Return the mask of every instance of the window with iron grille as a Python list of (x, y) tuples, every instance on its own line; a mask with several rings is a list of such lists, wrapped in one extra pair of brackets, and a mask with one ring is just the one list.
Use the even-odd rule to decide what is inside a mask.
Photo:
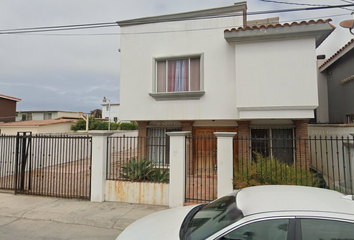
[(149, 160), (158, 165), (167, 166), (169, 165), (169, 158), (170, 140), (169, 136), (165, 133), (169, 132), (178, 131), (182, 131), (182, 128), (149, 128), (148, 131), (148, 152)]
[(265, 157), (270, 157), (286, 163), (291, 164), (294, 162), (294, 141), (293, 137), (294, 133), (292, 128), (279, 129), (275, 128), (255, 128), (251, 130), (251, 140), (252, 154), (252, 158), (255, 159), (255, 154), (258, 153)]

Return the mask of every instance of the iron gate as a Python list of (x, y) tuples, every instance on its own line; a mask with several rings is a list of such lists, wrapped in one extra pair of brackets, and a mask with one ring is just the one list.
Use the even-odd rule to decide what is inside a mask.
[(60, 135), (56, 136), (50, 135), (33, 135), (29, 132), (18, 132), (16, 138), (16, 149), (15, 172), (14, 186), (15, 194), (22, 194), (48, 196), (66, 198), (71, 198), (90, 199), (91, 171), (91, 153), (92, 145), (91, 137), (87, 136), (66, 136)]
[(217, 167), (216, 144), (217, 138), (214, 136), (208, 135), (210, 136), (187, 136), (186, 141), (186, 188), (185, 199), (186, 203), (200, 203), (214, 201), (217, 197), (217, 172), (216, 165)]
[(14, 135), (0, 135), (0, 189), (8, 191), (8, 190), (13, 191), (14, 189), (14, 184), (15, 164), (15, 158), (16, 140), (16, 136)]

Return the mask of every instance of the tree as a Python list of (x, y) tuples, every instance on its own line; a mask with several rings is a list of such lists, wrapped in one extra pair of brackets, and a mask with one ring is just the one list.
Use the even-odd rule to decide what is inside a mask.
[(90, 116), (96, 118), (102, 118), (102, 110), (100, 109), (95, 109), (91, 111), (90, 112)]

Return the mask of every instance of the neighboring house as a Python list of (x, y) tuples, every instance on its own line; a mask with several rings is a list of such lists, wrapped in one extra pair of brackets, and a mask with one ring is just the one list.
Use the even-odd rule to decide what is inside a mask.
[(80, 116), (84, 113), (80, 112), (60, 111), (55, 110), (53, 111), (18, 111), (16, 115), (16, 121), (22, 121), (41, 120), (60, 119), (74, 119), (76, 120), (80, 118)]
[(16, 113), (16, 106), (17, 102), (21, 101), (21, 99), (13, 97), (0, 94), (0, 123), (3, 122), (10, 122), (15, 121)]
[(322, 93), (328, 93), (327, 99), (324, 99), (324, 106), (328, 105), (328, 110), (325, 108), (318, 111), (317, 115), (328, 117), (324, 121), (319, 120), (316, 122), (338, 123), (343, 124), (354, 123), (354, 103), (353, 99), (354, 87), (354, 39), (352, 39), (327, 60), (323, 60), (319, 68), (320, 73), (319, 76), (319, 82), (321, 82), (323, 87)]
[(102, 118), (104, 119), (108, 119), (112, 122), (120, 122), (120, 104), (110, 104), (106, 103), (108, 104), (102, 104)]
[[(137, 121), (139, 126), (139, 136), (163, 136), (170, 131), (190, 131), (195, 135), (205, 135), (213, 136), (213, 132), (237, 132), (238, 137), (249, 137), (260, 138), (299, 137), (306, 138), (308, 133), (308, 120), (314, 117), (314, 111), (318, 106), (316, 59), (315, 50), (334, 29), (329, 20), (305, 21), (299, 23), (281, 24), (272, 22), (259, 25), (254, 20), (249, 27), (247, 23), (246, 2), (241, 2), (234, 5), (220, 8), (122, 21), (117, 22), (121, 29), (121, 97), (121, 120)], [(292, 147), (296, 143), (290, 143), (289, 156), (293, 157)], [(274, 141), (270, 152), (277, 147)]]
[(76, 122), (73, 120), (55, 120), (51, 119), (53, 120), (36, 120), (16, 122), (4, 123), (0, 124), (0, 132), (1, 134), (10, 135), (16, 135), (18, 131), (19, 132), (32, 132), (32, 134), (58, 133), (67, 133), (71, 132), (70, 127)]

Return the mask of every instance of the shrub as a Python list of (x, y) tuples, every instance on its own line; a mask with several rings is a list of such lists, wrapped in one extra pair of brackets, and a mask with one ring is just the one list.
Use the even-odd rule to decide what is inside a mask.
[(137, 123), (121, 123), (120, 126), (120, 130), (137, 130), (138, 128), (138, 127)]
[(136, 158), (132, 158), (129, 162), (124, 164), (121, 168), (121, 171), (120, 176), (125, 179), (127, 180), (140, 182), (141, 181), (149, 180), (149, 176), (151, 175), (152, 167), (152, 162), (144, 159), (137, 161)]
[(71, 130), (75, 131), (82, 130), (86, 130), (86, 121), (83, 119), (79, 119), (76, 123), (76, 124), (71, 126)]
[[(89, 130), (108, 130), (108, 128), (109, 122), (105, 121), (99, 121), (97, 120), (93, 117), (89, 117)], [(86, 121), (83, 119), (79, 119), (75, 125), (71, 126), (71, 130), (75, 131), (82, 130), (86, 130)], [(119, 128), (119, 124), (110, 122), (110, 129), (112, 130), (116, 130)]]
[(162, 169), (154, 169), (151, 173), (149, 179), (150, 181), (157, 182), (168, 183), (169, 181), (169, 171), (166, 169), (160, 170)]
[(121, 178), (134, 182), (148, 181), (157, 182), (162, 182), (164, 183), (169, 182), (169, 174), (168, 170), (161, 170), (153, 167), (152, 161), (147, 161), (149, 160), (142, 159), (138, 161), (136, 158), (132, 158), (129, 162), (124, 164), (121, 168), (120, 175)]
[(295, 164), (291, 165), (281, 162), (274, 158), (264, 158), (260, 153), (255, 153), (255, 159), (251, 161), (244, 161), (240, 160), (239, 164), (234, 166), (234, 188), (238, 189), (251, 186), (262, 185), (298, 185), (318, 187), (322, 185), (319, 178), (307, 168), (301, 167)]

